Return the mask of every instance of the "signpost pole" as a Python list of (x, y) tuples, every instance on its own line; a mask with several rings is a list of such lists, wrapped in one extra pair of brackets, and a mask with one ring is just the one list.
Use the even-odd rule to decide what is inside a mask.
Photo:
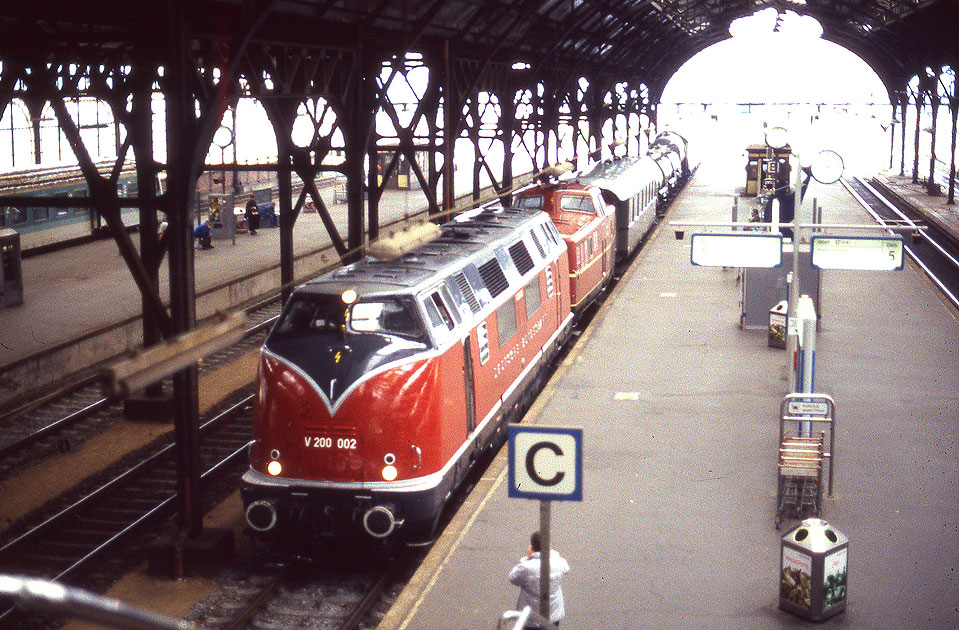
[(794, 193), (792, 275), (789, 284), (788, 309), (787, 316), (787, 357), (792, 363), (792, 369), (790, 373), (790, 392), (799, 392), (797, 381), (798, 341), (798, 303), (800, 291), (800, 282), (799, 247), (802, 221), (801, 216), (801, 201), (802, 173), (800, 161), (798, 154), (796, 156)]
[(539, 500), (540, 504), (540, 571), (539, 614), (549, 626), (550, 613), (551, 551), (551, 504), (552, 500), (581, 501), (583, 482), (583, 437), (581, 428), (509, 425), (508, 430), (508, 495), (512, 498), (523, 498)]
[(551, 501), (543, 499), (540, 503), (540, 524), (541, 546), (540, 557), (541, 563), (540, 596), (539, 611), (541, 616), (546, 620), (550, 620), (549, 611), (550, 567), (551, 545), (551, 537), (550, 532), (551, 522)]

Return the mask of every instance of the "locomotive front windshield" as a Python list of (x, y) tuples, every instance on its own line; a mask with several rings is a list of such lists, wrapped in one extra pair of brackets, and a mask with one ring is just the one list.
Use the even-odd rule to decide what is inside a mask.
[(365, 334), (369, 333), (391, 335), (417, 339), (424, 337), (424, 332), (411, 304), (395, 298), (388, 298), (376, 300), (362, 300), (350, 305), (344, 303), (340, 296), (310, 296), (293, 297), (293, 302), (276, 329), (274, 334), (285, 337), (322, 334), (343, 336), (349, 333)]
[(587, 214), (595, 214), (595, 209), (591, 197), (579, 195), (563, 195), (561, 199), (560, 206), (562, 210), (582, 213)]
[(512, 205), (517, 208), (541, 210), (543, 209), (543, 205), (544, 199), (542, 195), (524, 195), (515, 197)]
[(349, 327), (353, 332), (366, 333), (377, 333), (395, 335), (406, 337), (418, 338), (423, 336), (423, 331), (417, 318), (410, 310), (410, 305), (402, 303), (398, 300), (385, 300), (381, 301), (360, 301), (353, 305), (349, 314)]

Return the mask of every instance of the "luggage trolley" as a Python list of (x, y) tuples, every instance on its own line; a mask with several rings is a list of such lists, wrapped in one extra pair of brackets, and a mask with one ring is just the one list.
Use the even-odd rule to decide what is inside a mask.
[[(812, 516), (821, 516), (824, 460), (829, 459), (828, 475), (829, 479), (828, 494), (833, 495), (833, 464), (835, 456), (835, 406), (832, 397), (820, 394), (789, 394), (782, 400), (779, 432), (777, 512), (775, 523), (777, 530), (786, 516), (790, 515), (800, 519)], [(827, 442), (829, 450), (825, 450)]]

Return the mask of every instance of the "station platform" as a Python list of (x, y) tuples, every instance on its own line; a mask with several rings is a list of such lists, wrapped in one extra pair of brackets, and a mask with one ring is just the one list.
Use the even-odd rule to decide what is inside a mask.
[[(112, 238), (31, 257), (22, 261), (23, 303), (0, 309), (0, 405), (34, 385), (49, 383), (142, 343), (142, 328), (139, 322), (142, 310), (139, 291)], [(213, 250), (196, 249), (194, 259), (198, 319), (222, 311), (279, 286), (279, 228), (261, 227), (256, 234), (237, 233), (235, 239), (213, 240)], [(339, 259), (318, 212), (300, 212), (294, 231), (294, 272), (299, 280)], [(386, 190), (379, 205), (383, 224), (415, 214), (427, 206), (421, 191)], [(330, 213), (343, 239), (347, 229), (346, 204), (329, 204)], [(159, 294), (166, 303), (169, 299), (169, 274), (166, 257), (161, 264)], [(130, 235), (138, 245), (138, 234)]]
[[(779, 608), (780, 552), (783, 535), (798, 522), (789, 520), (777, 531), (777, 457), (780, 403), (790, 387), (786, 351), (767, 346), (767, 331), (740, 328), (738, 270), (691, 266), (689, 236), (677, 241), (668, 221), (727, 221), (735, 192), (728, 184), (741, 178), (718, 163), (705, 163), (680, 197), (522, 422), (583, 428), (585, 470), (582, 502), (552, 502), (552, 544), (572, 565), (563, 585), (567, 615), (560, 628), (772, 629), (801, 627), (809, 622)], [(884, 629), (959, 627), (959, 351), (959, 316), (911, 262), (898, 272), (823, 271), (814, 388), (837, 401), (834, 495), (825, 497), (821, 517), (849, 538), (847, 610), (821, 623), (825, 627)], [(539, 522), (539, 501), (507, 498), (505, 446), (491, 467), (380, 625), (379, 630), (494, 629), (502, 613), (515, 607), (518, 590), (506, 579)], [(823, 186), (812, 183), (804, 203), (817, 198), (826, 223), (864, 223), (870, 220), (841, 185)]]

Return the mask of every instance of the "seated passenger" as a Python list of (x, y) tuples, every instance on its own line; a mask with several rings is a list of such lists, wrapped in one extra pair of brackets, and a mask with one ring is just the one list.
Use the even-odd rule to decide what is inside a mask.
[(202, 249), (211, 249), (215, 247), (212, 244), (212, 230), (210, 221), (208, 220), (196, 227), (193, 233), (194, 237), (198, 239), (201, 245)]

